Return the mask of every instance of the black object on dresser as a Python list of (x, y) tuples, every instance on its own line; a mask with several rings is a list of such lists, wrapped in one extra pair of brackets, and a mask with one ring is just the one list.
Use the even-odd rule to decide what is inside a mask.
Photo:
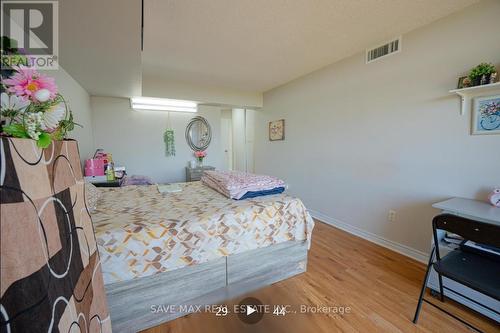
[(120, 187), (121, 185), (121, 181), (117, 179), (116, 180), (110, 181), (96, 182), (92, 182), (93, 185), (97, 187)]

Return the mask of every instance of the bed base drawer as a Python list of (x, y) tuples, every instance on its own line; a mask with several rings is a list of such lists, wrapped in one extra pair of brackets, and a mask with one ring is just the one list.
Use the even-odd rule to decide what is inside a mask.
[(120, 332), (135, 332), (146, 329), (188, 314), (190, 313), (185, 311), (169, 311), (169, 305), (176, 306), (176, 310), (181, 304), (188, 309), (192, 305), (216, 304), (237, 297), (291, 277), (306, 271), (307, 259), (307, 246), (305, 242), (291, 241), (233, 255), (208, 262), (146, 277), (115, 283), (105, 286), (107, 295), (113, 331)]
[(185, 304), (190, 300), (226, 286), (226, 261), (224, 257), (216, 260), (198, 265), (189, 266), (172, 271), (127, 281), (115, 283), (105, 286), (106, 290), (113, 331), (118, 332), (136, 332), (176, 318), (180, 316), (175, 310), (171, 314), (168, 305), (176, 305)]
[(277, 244), (267, 247), (232, 255), (227, 258), (227, 274), (228, 284), (232, 284), (243, 281), (256, 281), (260, 280), (265, 281), (270, 284), (283, 280), (306, 271), (307, 261), (307, 246), (305, 242), (286, 242)]

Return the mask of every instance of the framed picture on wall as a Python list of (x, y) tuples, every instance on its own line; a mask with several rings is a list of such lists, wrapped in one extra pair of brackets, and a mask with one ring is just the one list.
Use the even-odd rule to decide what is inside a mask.
[(271, 141), (275, 141), (284, 140), (285, 136), (285, 119), (280, 119), (282, 120), (278, 120), (269, 122), (269, 140)]
[(472, 134), (476, 135), (491, 134), (500, 134), (500, 95), (495, 95), (493, 96), (478, 97), (474, 99), (472, 118)]

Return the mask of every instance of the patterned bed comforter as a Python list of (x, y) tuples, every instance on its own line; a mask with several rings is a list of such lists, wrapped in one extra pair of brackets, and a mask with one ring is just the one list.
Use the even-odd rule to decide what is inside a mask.
[(239, 201), (229, 199), (199, 182), (179, 184), (183, 190), (177, 193), (160, 194), (155, 186), (130, 186), (119, 188), (103, 188), (103, 195), (92, 217), (95, 228), (98, 247), (101, 257), (105, 284), (133, 279), (208, 261), (214, 259), (290, 240), (310, 242), (314, 222), (304, 206), (301, 200), (285, 194), (274, 195)]

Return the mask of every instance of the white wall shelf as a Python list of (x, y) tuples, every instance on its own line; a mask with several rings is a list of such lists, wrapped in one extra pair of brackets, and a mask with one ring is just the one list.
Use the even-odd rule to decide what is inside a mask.
[(454, 89), (449, 91), (451, 93), (455, 93), (461, 97), (461, 115), (465, 114), (467, 110), (470, 110), (471, 106), (471, 99), (474, 97), (485, 95), (485, 94), (495, 92), (500, 92), (500, 82), (484, 85), (470, 87), (458, 89)]

